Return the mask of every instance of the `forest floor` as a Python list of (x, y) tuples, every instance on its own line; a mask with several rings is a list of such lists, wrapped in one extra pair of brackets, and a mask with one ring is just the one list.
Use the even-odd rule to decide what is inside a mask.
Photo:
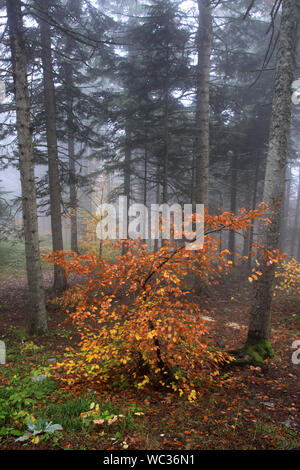
[[(61, 310), (51, 307), (49, 313), (49, 334), (41, 338), (28, 337), (26, 333), (25, 320), (27, 305), (27, 295), (24, 278), (9, 277), (0, 284), (0, 339), (6, 342), (8, 364), (0, 366), (0, 449), (170, 449), (300, 449), (300, 366), (292, 363), (292, 342), (300, 337), (300, 299), (285, 297), (275, 299), (273, 307), (272, 343), (278, 359), (267, 361), (263, 367), (235, 368), (229, 371), (226, 384), (206, 392), (196, 402), (190, 403), (174, 394), (161, 390), (127, 388), (123, 390), (99, 391), (90, 389), (68, 390), (49, 375), (50, 364), (64, 355), (65, 349), (72, 341), (72, 327), (70, 323), (63, 323), (65, 315)], [(231, 279), (215, 287), (208, 298), (199, 298), (203, 309), (203, 314), (210, 326), (210, 338), (212, 342), (229, 349), (241, 346), (246, 338), (249, 308), (251, 300), (251, 284)], [(26, 431), (25, 419), (28, 415), (61, 424), (64, 431), (43, 435), (36, 439), (30, 439), (24, 443), (15, 440)], [(91, 402), (97, 403), (103, 416), (110, 417), (121, 414), (118, 420), (110, 425), (97, 425), (82, 419), (80, 414), (89, 411)], [(46, 271), (45, 278), (49, 284), (52, 276)], [(40, 381), (33, 379), (42, 375), (47, 377)]]

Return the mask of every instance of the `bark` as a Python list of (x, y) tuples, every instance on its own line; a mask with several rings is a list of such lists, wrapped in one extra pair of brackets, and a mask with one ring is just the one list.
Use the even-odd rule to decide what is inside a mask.
[[(272, 223), (261, 228), (260, 242), (269, 250), (278, 249), (281, 212), (281, 203), (284, 193), (285, 171), (288, 148), (292, 107), (292, 84), (295, 76), (297, 53), (300, 31), (300, 4), (298, 0), (284, 0), (282, 8), (281, 25), (278, 46), (270, 130), (263, 199), (270, 207), (267, 215)], [(262, 344), (268, 344), (270, 336), (271, 318), (271, 302), (273, 295), (273, 286), (275, 267), (274, 263), (269, 266), (261, 254), (259, 261), (262, 274), (255, 283), (255, 296), (251, 311), (251, 316), (248, 334), (247, 345)], [(270, 356), (270, 350), (267, 346), (260, 354), (264, 357)]]
[(199, 24), (197, 38), (197, 54), (198, 58), (197, 69), (196, 98), (196, 138), (195, 143), (196, 165), (196, 203), (208, 205), (209, 160), (209, 132), (210, 110), (210, 70), (212, 42), (212, 21), (210, 0), (198, 0)]
[[(160, 186), (159, 180), (160, 182), (159, 175), (159, 168), (158, 166), (156, 175), (157, 179), (156, 197), (156, 204), (160, 205), (159, 204), (161, 203)], [(160, 240), (156, 239), (154, 241), (154, 246), (153, 248), (155, 254), (159, 249), (159, 241)]]
[[(258, 155), (256, 159), (255, 172), (255, 176), (253, 192), (252, 205), (252, 207), (253, 211), (256, 207), (257, 203), (257, 196), (258, 180), (259, 172), (260, 160)], [(252, 263), (252, 246), (254, 239), (254, 223), (253, 221), (251, 227), (250, 225), (249, 234), (249, 243), (248, 247), (250, 252), (248, 258), (248, 269), (249, 273), (251, 271)]]
[[(129, 220), (128, 216), (129, 210), (131, 190), (131, 176), (130, 178), (131, 172), (131, 133), (129, 124), (127, 124), (125, 130), (125, 141), (124, 164), (124, 194), (127, 198), (127, 231), (128, 227)], [(126, 254), (128, 247), (125, 243), (122, 246), (122, 254)]]
[[(146, 208), (147, 206), (147, 191), (148, 183), (147, 185), (148, 173), (148, 153), (147, 134), (147, 130), (145, 133), (145, 140), (144, 159), (144, 178), (143, 197), (143, 203)], [(146, 225), (148, 221), (147, 216), (149, 220), (149, 215), (148, 213), (148, 217), (146, 213), (144, 223), (146, 227)], [(143, 241), (143, 243), (148, 245), (148, 240), (146, 237)], [(150, 227), (151, 229), (151, 225), (150, 223)]]
[[(167, 70), (166, 82), (166, 86), (164, 95), (164, 150), (163, 169), (163, 173), (162, 196), (162, 200), (163, 204), (168, 204), (168, 184), (169, 162), (169, 89), (168, 84), (169, 78)], [(169, 55), (167, 50), (167, 64), (169, 59), (168, 57)]]
[[(51, 37), (50, 26), (48, 22), (40, 20), (40, 24), (42, 51), (43, 81), (44, 83), (44, 99), (46, 122), (46, 129), (48, 156), (49, 186), (50, 198), (51, 225), (52, 233), (52, 243), (53, 251), (63, 250), (62, 222), (61, 217), (61, 190), (59, 180), (58, 150), (57, 145), (56, 112), (56, 105), (51, 48)], [(63, 269), (56, 264), (54, 267), (54, 288), (56, 292), (62, 292), (66, 287), (66, 279)], [(48, 13), (48, 7), (43, 3), (43, 9), (46, 16)]]
[[(237, 165), (237, 154), (231, 151), (227, 153), (231, 156), (231, 188), (230, 207), (230, 211), (234, 214), (236, 214), (237, 204), (237, 170), (238, 172)], [(228, 246), (230, 253), (231, 260), (234, 262), (235, 256), (235, 232), (230, 230), (229, 235), (229, 241)]]
[(290, 205), (291, 183), (291, 170), (289, 166), (287, 166), (286, 171), (286, 177), (285, 190), (283, 206), (282, 213), (281, 221), (280, 238), (280, 251), (282, 252), (286, 251), (290, 252), (289, 249), (290, 241), (288, 228), (289, 224), (289, 213)]
[[(65, 77), (68, 88), (67, 93), (67, 109), (68, 117), (67, 115), (68, 129), (68, 151), (69, 173), (69, 189), (70, 191), (69, 198), (71, 228), (71, 250), (78, 253), (78, 232), (77, 209), (77, 198), (76, 175), (75, 150), (74, 129), (73, 106), (73, 66), (70, 62), (66, 62), (65, 67)], [(72, 53), (72, 40), (68, 36), (66, 50), (68, 56)]]
[[(72, 104), (70, 104), (69, 113), (69, 121), (70, 125), (68, 139), (68, 148), (69, 170), (69, 179), (70, 197), (69, 201), (71, 212), (70, 218), (71, 222), (71, 250), (77, 253), (79, 252), (78, 247), (78, 231), (77, 208), (77, 196), (76, 177), (75, 154), (75, 145), (73, 133), (72, 129), (73, 117), (72, 108)], [(69, 101), (73, 101), (72, 99)]]
[(21, 178), (22, 200), (25, 240), (25, 246), (26, 264), (30, 303), (29, 318), (29, 328), (30, 334), (44, 334), (47, 330), (47, 315), (45, 305), (45, 296), (44, 292), (40, 256), (38, 229), (37, 206), (35, 185), (34, 166), (34, 159), (32, 137), (32, 130), (30, 122), (30, 106), (27, 77), (27, 59), (24, 47), (25, 42), (21, 6), (20, 0), (7, 0), (6, 4), (8, 21), (13, 69), (14, 88), (16, 111), (16, 118), (19, 152), (19, 161)]
[(298, 239), (298, 244), (297, 255), (296, 259), (300, 262), (300, 234), (299, 232)]
[(292, 233), (291, 254), (292, 258), (297, 256), (298, 246), (299, 223), (300, 209), (300, 169), (299, 167), (298, 185), (297, 198), (296, 207), (296, 211), (294, 221), (294, 225)]

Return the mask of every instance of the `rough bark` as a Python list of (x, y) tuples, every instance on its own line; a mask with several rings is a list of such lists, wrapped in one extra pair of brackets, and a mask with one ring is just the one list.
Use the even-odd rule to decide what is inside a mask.
[(30, 305), (30, 309), (28, 315), (30, 334), (44, 334), (47, 330), (47, 315), (45, 305), (45, 296), (44, 291), (40, 257), (37, 209), (34, 169), (34, 159), (32, 137), (32, 130), (30, 120), (30, 106), (27, 77), (27, 59), (24, 47), (24, 36), (21, 3), (19, 0), (7, 0), (6, 4), (9, 30), (13, 70), (14, 88), (16, 111), (17, 130), (19, 150), (19, 160), (21, 180), (23, 216), (24, 223), (26, 266), (29, 291)]
[[(51, 46), (51, 37), (50, 26), (48, 22), (41, 19), (40, 24), (42, 52), (43, 79), (44, 87), (44, 98), (46, 125), (46, 131), (48, 155), (49, 188), (50, 198), (51, 225), (52, 237), (52, 245), (53, 251), (63, 250), (62, 222), (61, 217), (61, 190), (59, 180), (58, 151), (57, 144), (56, 113), (56, 102), (52, 61)], [(54, 288), (56, 292), (62, 292), (66, 287), (66, 279), (63, 269), (56, 264), (54, 267)], [(48, 11), (47, 5), (43, 2), (42, 7), (43, 12), (47, 15)]]
[[(270, 207), (267, 215), (271, 222), (269, 225), (263, 225), (261, 229), (260, 242), (269, 250), (277, 249), (279, 244), (279, 237), (281, 213), (281, 203), (284, 193), (285, 171), (288, 148), (292, 107), (292, 84), (295, 76), (297, 53), (300, 31), (300, 4), (298, 0), (284, 0), (282, 8), (281, 24), (276, 64), (276, 68), (268, 149), (263, 199)], [(262, 255), (260, 260), (260, 269), (262, 273), (255, 285), (255, 295), (251, 311), (251, 317), (245, 351), (255, 348), (262, 359), (271, 355), (272, 351), (269, 346), (271, 322), (271, 303), (273, 295), (273, 288), (275, 265), (267, 263)]]
[(196, 99), (196, 134), (195, 145), (196, 167), (196, 203), (208, 205), (209, 158), (209, 132), (210, 110), (210, 70), (212, 42), (212, 21), (210, 0), (198, 0), (199, 23), (196, 46), (198, 59), (197, 68)]

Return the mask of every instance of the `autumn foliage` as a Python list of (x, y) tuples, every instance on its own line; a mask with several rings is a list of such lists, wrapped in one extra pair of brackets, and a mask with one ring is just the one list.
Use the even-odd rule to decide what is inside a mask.
[(286, 294), (294, 294), (299, 293), (300, 289), (300, 263), (293, 258), (288, 260), (281, 264), (280, 268), (277, 271), (275, 275), (276, 281), (276, 286), (275, 293), (279, 294), (283, 292)]
[(231, 359), (225, 353), (211, 348), (207, 340), (208, 326), (202, 317), (206, 314), (191, 290), (191, 278), (197, 277), (207, 285), (218, 282), (219, 275), (233, 267), (227, 250), (220, 251), (218, 233), (222, 230), (246, 231), (253, 220), (263, 216), (264, 207), (260, 206), (257, 210), (242, 211), (238, 217), (228, 212), (213, 216), (205, 214), (205, 242), (202, 250), (188, 252), (183, 245), (167, 242), (157, 253), (149, 252), (141, 240), (127, 241), (127, 251), (111, 263), (92, 254), (78, 255), (73, 252), (59, 252), (45, 255), (49, 262), (56, 263), (64, 268), (67, 276), (73, 273), (80, 276), (80, 283), (68, 290), (59, 301), (68, 313), (80, 336), (79, 349), (75, 350), (67, 349), (64, 362), (54, 365), (61, 377), (69, 386), (82, 381), (121, 387), (131, 383), (140, 389), (149, 383), (170, 388), (193, 401), (201, 389), (214, 381), (219, 374), (220, 365)]

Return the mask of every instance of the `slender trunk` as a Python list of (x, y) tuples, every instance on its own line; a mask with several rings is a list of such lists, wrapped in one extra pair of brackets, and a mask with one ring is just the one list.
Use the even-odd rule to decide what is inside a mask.
[(126, 130), (125, 143), (124, 164), (124, 195), (127, 197), (128, 207), (130, 203), (131, 176), (130, 178), (131, 168), (131, 132), (128, 126), (127, 125)]
[[(40, 20), (40, 24), (42, 51), (43, 79), (44, 85), (44, 99), (46, 122), (46, 130), (48, 154), (49, 187), (50, 197), (51, 224), (52, 242), (53, 251), (63, 250), (62, 222), (61, 217), (61, 190), (59, 180), (58, 151), (57, 146), (56, 111), (56, 104), (53, 72), (51, 50), (51, 37), (50, 26), (48, 22)], [(64, 270), (59, 266), (55, 264), (54, 269), (54, 287), (55, 291), (60, 292), (66, 288), (66, 278), (64, 274)], [(46, 16), (48, 12), (47, 6), (43, 6)]]
[[(232, 151), (228, 152), (231, 157), (231, 186), (230, 207), (230, 211), (234, 214), (236, 214), (237, 206), (237, 170), (238, 172), (237, 165), (237, 154)], [(233, 263), (234, 262), (235, 256), (235, 232), (230, 230), (229, 235), (229, 240), (228, 247), (230, 252), (230, 256)]]
[(168, 79), (167, 75), (166, 82), (165, 96), (164, 125), (164, 149), (163, 172), (162, 196), (162, 203), (167, 205), (168, 201), (168, 187), (169, 153), (169, 98)]
[[(76, 175), (75, 152), (74, 126), (73, 109), (74, 104), (73, 101), (73, 66), (69, 61), (65, 65), (65, 76), (67, 87), (67, 105), (68, 143), (68, 152), (69, 174), (69, 192), (70, 190), (69, 198), (71, 229), (71, 250), (78, 253), (78, 232), (77, 209), (77, 198)], [(71, 40), (68, 36), (66, 50), (68, 55), (70, 55), (72, 48)]]
[[(148, 152), (147, 135), (147, 131), (146, 134), (145, 144), (144, 161), (144, 178), (143, 197), (143, 203), (146, 208), (147, 206), (147, 186), (148, 172)], [(147, 226), (149, 214), (148, 216), (146, 212), (144, 223), (145, 227)], [(143, 240), (145, 244), (148, 244), (148, 240), (147, 238)], [(151, 227), (150, 225), (150, 229), (151, 231)]]
[(196, 161), (195, 148), (195, 144), (194, 142), (193, 147), (192, 163), (191, 176), (191, 183), (190, 202), (191, 204), (195, 204), (195, 192), (196, 186), (195, 182), (196, 170)]
[(144, 189), (143, 202), (146, 207), (147, 204), (147, 188), (148, 170), (148, 148), (147, 141), (145, 145), (144, 162)]
[(196, 91), (196, 138), (195, 142), (196, 164), (196, 203), (208, 205), (209, 158), (209, 132), (210, 110), (210, 72), (212, 41), (212, 21), (210, 0), (198, 0), (199, 24), (197, 38), (197, 53), (198, 57)]
[[(127, 209), (126, 213), (127, 221), (127, 231), (128, 229), (129, 220), (128, 216), (130, 203), (131, 189), (131, 131), (129, 126), (127, 123), (125, 130), (125, 141), (124, 164), (124, 194), (127, 198)], [(126, 253), (128, 246), (123, 244), (122, 247), (122, 254)]]
[[(252, 205), (252, 207), (253, 211), (256, 207), (257, 203), (257, 196), (258, 180), (259, 172), (260, 160), (258, 155), (256, 159), (255, 172), (255, 176), (253, 192)], [(254, 222), (253, 220), (249, 230), (249, 243), (248, 248), (249, 253), (248, 260), (248, 268), (249, 272), (251, 271), (252, 263), (252, 247), (254, 239)]]
[(27, 60), (24, 45), (25, 41), (24, 36), (21, 3), (19, 0), (7, 0), (6, 4), (8, 20), (13, 70), (14, 87), (16, 110), (17, 129), (19, 149), (19, 161), (21, 178), (22, 200), (25, 240), (26, 266), (30, 300), (29, 319), (29, 330), (31, 334), (44, 334), (47, 330), (47, 315), (45, 305), (45, 296), (44, 292), (40, 256), (38, 229), (37, 206), (35, 185), (34, 166), (34, 159), (32, 137), (32, 131), (30, 121), (30, 107), (27, 77)]
[[(263, 200), (270, 207), (266, 214), (272, 223), (262, 226), (260, 241), (268, 250), (277, 250), (279, 243), (279, 236), (281, 213), (281, 204), (277, 204), (282, 201), (284, 192), (286, 158), (287, 158), (292, 108), (291, 94), (297, 63), (297, 53), (300, 31), (300, 5), (298, 0), (284, 0), (282, 8), (281, 24), (277, 56), (271, 120), (265, 179)], [(275, 267), (274, 263), (269, 264), (262, 254), (259, 259), (261, 275), (255, 283), (255, 297), (253, 302), (246, 346), (257, 345), (257, 349), (263, 357), (270, 355), (270, 347), (269, 343), (271, 323), (271, 302), (273, 295), (273, 287)]]
[(292, 233), (291, 254), (292, 257), (296, 257), (298, 249), (298, 245), (297, 240), (298, 242), (299, 226), (300, 206), (300, 167), (299, 169), (297, 198), (296, 207), (296, 211), (294, 221), (294, 225)]
[(287, 166), (286, 171), (286, 176), (285, 191), (283, 205), (281, 221), (280, 236), (280, 251), (283, 252), (291, 250), (289, 247), (290, 243), (289, 232), (288, 228), (289, 224), (289, 212), (290, 204), (291, 182), (291, 170), (289, 166)]
[[(160, 193), (159, 172), (159, 168), (158, 166), (157, 173), (157, 180), (156, 197), (156, 204), (160, 205)], [(154, 252), (157, 252), (159, 248), (159, 241), (160, 240), (156, 239), (154, 241)]]
[[(77, 209), (77, 198), (76, 177), (75, 154), (75, 145), (72, 127), (69, 129), (68, 144), (69, 173), (70, 203), (70, 207), (71, 213), (70, 217), (71, 223), (71, 250), (77, 253), (79, 252), (78, 247), (78, 232)], [(70, 107), (70, 118), (72, 121), (72, 112)]]
[(300, 234), (298, 231), (298, 243), (297, 254), (296, 258), (298, 262), (299, 261), (300, 263)]

